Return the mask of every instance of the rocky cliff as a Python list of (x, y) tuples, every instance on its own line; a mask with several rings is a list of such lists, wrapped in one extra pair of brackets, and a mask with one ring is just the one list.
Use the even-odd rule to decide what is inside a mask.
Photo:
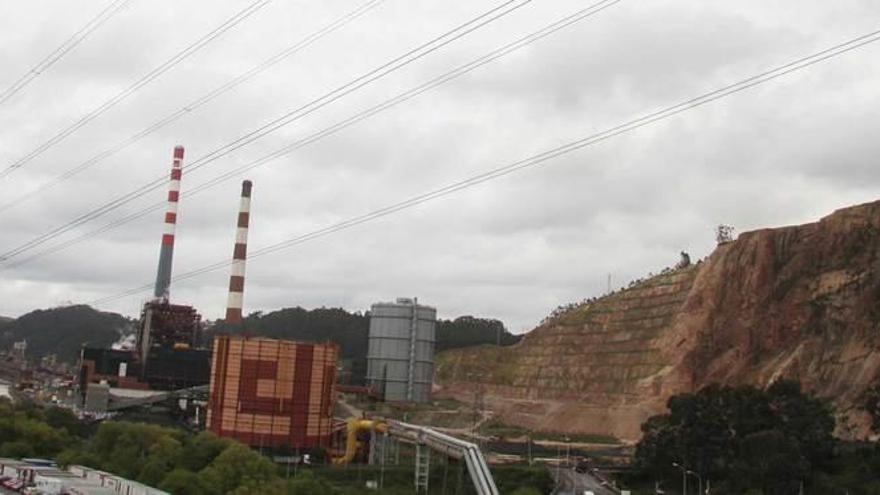
[(505, 422), (544, 431), (607, 434), (628, 440), (638, 439), (640, 424), (649, 416), (662, 412), (669, 395), (698, 389), (710, 383), (766, 385), (782, 377), (800, 380), (806, 389), (835, 403), (841, 436), (858, 437), (867, 434), (867, 417), (861, 409), (865, 389), (880, 381), (880, 201), (839, 210), (816, 223), (742, 233), (737, 240), (721, 245), (701, 264), (662, 274), (556, 316), (527, 334), (519, 344), (504, 348), (484, 346), (439, 354), (437, 377), (440, 394), (472, 402), (479, 390), (487, 407)]

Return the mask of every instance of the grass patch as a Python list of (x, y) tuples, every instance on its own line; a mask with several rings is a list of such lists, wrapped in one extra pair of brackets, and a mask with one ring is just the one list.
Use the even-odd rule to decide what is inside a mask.
[(549, 441), (602, 444), (605, 445), (617, 445), (621, 444), (620, 440), (613, 436), (600, 434), (570, 434), (547, 432), (535, 432), (523, 427), (506, 424), (501, 421), (493, 419), (488, 421), (481, 425), (478, 431), (483, 435), (499, 437), (505, 439), (531, 436), (533, 441)]

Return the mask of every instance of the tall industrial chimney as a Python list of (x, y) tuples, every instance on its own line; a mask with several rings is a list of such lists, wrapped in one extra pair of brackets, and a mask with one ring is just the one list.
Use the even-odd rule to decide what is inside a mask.
[(167, 205), (167, 210), (165, 216), (165, 228), (163, 233), (154, 294), (155, 300), (167, 301), (169, 297), (169, 291), (172, 267), (173, 250), (180, 188), (180, 183), (182, 172), (182, 163), (184, 155), (184, 147), (179, 145), (174, 148), (173, 159), (173, 164), (170, 177)]
[(237, 222), (236, 236), (231, 269), (226, 316), (226, 322), (235, 325), (240, 325), (242, 321), (243, 293), (244, 287), (246, 254), (252, 184), (250, 180), (245, 180), (242, 184), (240, 207)]

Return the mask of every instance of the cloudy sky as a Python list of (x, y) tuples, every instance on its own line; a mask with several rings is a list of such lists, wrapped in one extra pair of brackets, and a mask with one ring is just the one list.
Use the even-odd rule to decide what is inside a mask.
[[(415, 295), (447, 317), (467, 314), (499, 318), (515, 333), (529, 330), (556, 305), (603, 293), (610, 273), (614, 287), (676, 262), (681, 249), (701, 258), (712, 251), (715, 225), (728, 222), (740, 231), (813, 221), (839, 207), (879, 199), (880, 43), (875, 43), (764, 85), (534, 167), (401, 212), (252, 260), (248, 266), (245, 312), (293, 306), (338, 306), (360, 311), (377, 301)], [(869, 0), (752, 0), (735, 2), (698, 0), (624, 0), (599, 13), (431, 91), (247, 172), (254, 185), (250, 250), (296, 237), (602, 130), (880, 28), (880, 3)], [(0, 203), (28, 198), (0, 211), (0, 251), (8, 251), (166, 173), (174, 144), (185, 145), (189, 163), (498, 5), (503, 0), (385, 0), (356, 19), (217, 98), (55, 186), (32, 195), (28, 192), (134, 135), (362, 5), (366, 0), (274, 0), (179, 64), (0, 180)], [(234, 15), (254, 0), (132, 1), (48, 70), (0, 106), (0, 169), (7, 168)], [(0, 264), (0, 315), (16, 316), (37, 308), (98, 300), (153, 281), (164, 214), (159, 210), (59, 251), (18, 264), (21, 260), (162, 201), (165, 187)], [(589, 5), (595, 0), (533, 0), (510, 14), (182, 178), (184, 191), (326, 128)], [(109, 1), (32, 0), (0, 3), (0, 90), (5, 89), (97, 14)], [(181, 274), (231, 257), (241, 174), (181, 202), (173, 271)], [(229, 272), (225, 268), (172, 284), (172, 301), (194, 304), (209, 319), (221, 317)], [(149, 292), (102, 303), (101, 308), (135, 316)]]

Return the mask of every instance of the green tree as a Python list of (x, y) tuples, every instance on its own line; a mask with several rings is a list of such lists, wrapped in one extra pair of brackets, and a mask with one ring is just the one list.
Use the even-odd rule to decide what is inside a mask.
[(248, 486), (256, 493), (265, 486), (269, 485), (277, 479), (276, 468), (270, 460), (262, 456), (243, 444), (234, 443), (229, 446), (206, 468), (200, 472), (200, 476), (207, 493), (224, 494), (231, 492), (242, 486)]
[(234, 495), (249, 495), (255, 493), (259, 493), (262, 495), (335, 495), (339, 493), (329, 482), (316, 477), (309, 471), (303, 470), (292, 480), (276, 479), (267, 483), (253, 485), (253, 481), (246, 481), (231, 493)]
[[(102, 468), (124, 477), (135, 479), (139, 476), (150, 454), (151, 448), (165, 437), (181, 443), (185, 435), (182, 431), (146, 424), (108, 421), (101, 424), (91, 442), (91, 451), (98, 455), (101, 461)], [(150, 469), (159, 470), (155, 467)]]
[(878, 384), (869, 389), (866, 394), (865, 404), (865, 408), (871, 417), (872, 421), (872, 430), (877, 433), (880, 433), (880, 384)]
[(209, 432), (202, 432), (189, 439), (186, 444), (180, 457), (179, 467), (195, 472), (200, 471), (206, 467), (233, 442), (227, 439), (220, 438)]
[(0, 448), (0, 457), (11, 458), (16, 459), (26, 457), (32, 457), (36, 455), (35, 450), (27, 442), (20, 440), (4, 442)]
[(43, 416), (46, 423), (53, 428), (66, 430), (71, 435), (82, 437), (87, 436), (91, 431), (87, 424), (79, 420), (69, 409), (58, 407), (49, 407), (43, 411)]
[(674, 424), (672, 416), (668, 414), (653, 416), (640, 426), (643, 433), (641, 441), (637, 445), (635, 455), (635, 463), (638, 468), (654, 480), (668, 479), (674, 475), (673, 462), (680, 462), (684, 454), (678, 439), (679, 426)]
[(511, 495), (541, 495), (541, 492), (534, 488), (530, 487), (520, 487), (511, 492)]
[(71, 447), (63, 451), (55, 458), (59, 465), (66, 467), (72, 465), (80, 465), (98, 468), (102, 465), (99, 456), (86, 449), (75, 447)]
[(766, 390), (770, 406), (776, 420), (776, 426), (798, 451), (803, 453), (809, 468), (815, 469), (830, 461), (835, 443), (833, 435), (835, 424), (830, 408), (826, 403), (803, 393), (799, 382), (789, 381), (777, 381)]
[(809, 463), (801, 453), (796, 442), (780, 430), (767, 430), (747, 435), (741, 442), (740, 451), (730, 478), (734, 486), (746, 490), (753, 487), (758, 487), (764, 495), (779, 495), (796, 493), (800, 482), (806, 478), (809, 472)]
[(206, 490), (197, 474), (191, 471), (178, 468), (170, 472), (158, 486), (159, 489), (166, 491), (175, 495), (200, 495), (205, 494)]
[(799, 483), (808, 473), (821, 468), (831, 459), (835, 442), (833, 437), (834, 421), (831, 411), (825, 403), (803, 393), (798, 383), (781, 380), (764, 390), (753, 387), (725, 387), (711, 385), (694, 394), (683, 394), (671, 397), (667, 404), (670, 413), (652, 417), (642, 425), (643, 436), (636, 449), (636, 464), (644, 475), (656, 480), (674, 481), (681, 473), (672, 463), (678, 464), (716, 482), (728, 480), (733, 492), (742, 493), (754, 487), (769, 494), (787, 491), (792, 483)]
[(148, 456), (138, 476), (138, 480), (149, 485), (156, 486), (178, 465), (183, 450), (181, 442), (174, 438), (169, 436), (161, 436), (149, 447)]

